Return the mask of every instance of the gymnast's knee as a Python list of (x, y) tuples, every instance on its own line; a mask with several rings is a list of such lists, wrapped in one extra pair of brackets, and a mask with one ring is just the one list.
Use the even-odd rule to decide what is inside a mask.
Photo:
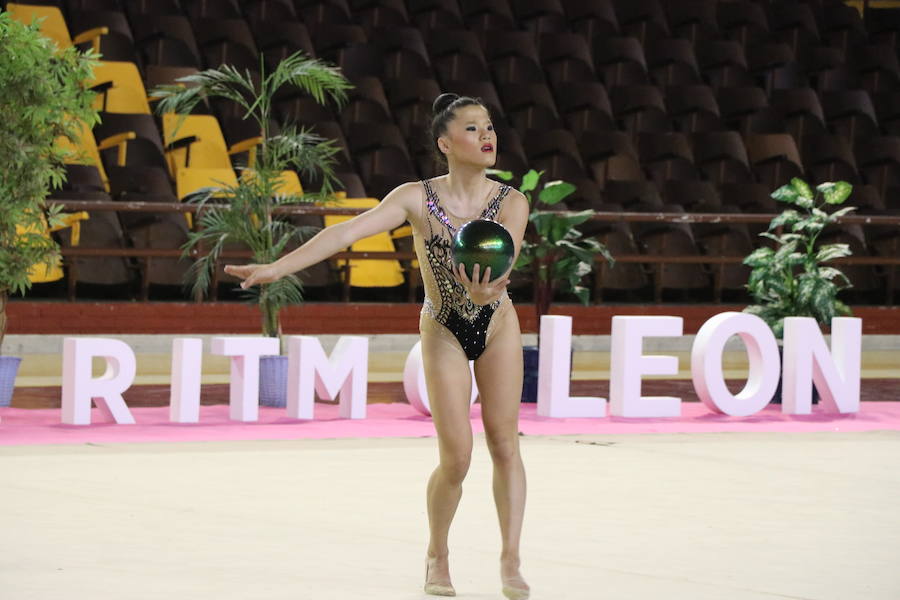
[(517, 435), (494, 435), (486, 434), (487, 445), (494, 464), (501, 465), (509, 464), (518, 459), (519, 455), (519, 441)]
[(441, 457), (440, 467), (445, 480), (454, 485), (458, 485), (462, 483), (465, 478), (469, 468), (471, 460), (471, 452), (460, 452), (446, 456)]

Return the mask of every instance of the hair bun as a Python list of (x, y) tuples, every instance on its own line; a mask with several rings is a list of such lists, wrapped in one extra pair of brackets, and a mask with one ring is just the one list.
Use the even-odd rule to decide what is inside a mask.
[(437, 115), (444, 111), (452, 102), (459, 98), (459, 95), (452, 93), (442, 93), (434, 100), (432, 108), (433, 114)]

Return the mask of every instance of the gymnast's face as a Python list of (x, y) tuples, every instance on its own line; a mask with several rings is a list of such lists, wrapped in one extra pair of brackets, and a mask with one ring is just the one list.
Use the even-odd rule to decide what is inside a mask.
[(495, 165), (497, 153), (497, 137), (488, 112), (482, 105), (467, 105), (456, 110), (453, 119), (448, 123), (446, 131), (438, 140), (439, 149), (447, 156), (448, 163), (469, 164), (487, 168)]

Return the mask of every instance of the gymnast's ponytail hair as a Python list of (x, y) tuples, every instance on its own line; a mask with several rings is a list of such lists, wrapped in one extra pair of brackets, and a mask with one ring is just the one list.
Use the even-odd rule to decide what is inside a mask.
[(479, 99), (466, 96), (462, 96), (452, 93), (441, 93), (434, 101), (432, 107), (433, 116), (431, 127), (431, 135), (436, 162), (440, 164), (446, 165), (446, 159), (438, 147), (437, 142), (438, 138), (445, 134), (449, 123), (454, 118), (456, 110), (463, 107), (471, 105), (481, 106), (488, 110), (484, 103)]

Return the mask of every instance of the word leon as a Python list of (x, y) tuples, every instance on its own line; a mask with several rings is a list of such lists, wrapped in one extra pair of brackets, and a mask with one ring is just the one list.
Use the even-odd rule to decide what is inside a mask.
[[(849, 413), (859, 411), (861, 344), (861, 319), (834, 318), (830, 350), (814, 319), (802, 317), (786, 318), (782, 357), (770, 328), (756, 316), (729, 311), (713, 317), (700, 328), (692, 347), (691, 370), (694, 387), (702, 402), (714, 412), (737, 416), (751, 416), (768, 404), (782, 378), (782, 411), (788, 414), (810, 414), (813, 384), (821, 395), (823, 411)], [(678, 370), (677, 356), (643, 355), (643, 338), (682, 336), (683, 319), (675, 316), (615, 316), (612, 321), (610, 398), (569, 397), (571, 317), (545, 316), (541, 318), (537, 414), (548, 417), (604, 417), (608, 413), (621, 417), (679, 417), (681, 398), (641, 396), (641, 378), (646, 375), (676, 375)], [(315, 336), (287, 337), (288, 357), (287, 416), (298, 419), (313, 419), (315, 397), (339, 401), (340, 417), (358, 419), (366, 417), (368, 341), (365, 337), (343, 336), (328, 357)], [(136, 368), (134, 351), (122, 341), (104, 338), (66, 338), (64, 342), (62, 404), (62, 423), (89, 425), (92, 400), (120, 424), (135, 423), (121, 395), (133, 384)], [(259, 357), (279, 354), (279, 341), (273, 338), (218, 337), (212, 339), (211, 353), (230, 357), (230, 418), (240, 421), (258, 420)], [(186, 423), (199, 421), (202, 339), (178, 338), (173, 340), (170, 421)], [(720, 359), (727, 340), (737, 334), (748, 352), (749, 374), (744, 388), (734, 395), (726, 387)], [(430, 414), (418, 343), (410, 352), (404, 372), (404, 389), (411, 404), (425, 414)], [(94, 379), (91, 368), (94, 357), (103, 357), (107, 366), (104, 375)], [(471, 401), (478, 395), (473, 379)]]

